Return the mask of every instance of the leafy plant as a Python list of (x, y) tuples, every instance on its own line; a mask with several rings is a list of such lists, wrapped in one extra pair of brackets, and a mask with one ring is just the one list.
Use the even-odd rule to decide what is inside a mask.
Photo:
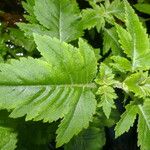
[[(9, 28), (10, 32), (5, 39), (10, 38), (13, 43), (27, 51), (27, 57), (13, 57), (16, 59), (10, 59), (0, 63), (0, 136), (3, 140), (0, 143), (0, 148), (3, 150), (7, 149), (11, 150), (18, 149), (46, 149), (44, 150), (61, 148), (67, 150), (97, 150), (102, 149), (106, 141), (105, 132), (105, 128), (115, 127), (115, 136), (116, 138), (128, 131), (134, 124), (137, 125), (138, 139), (138, 145), (141, 150), (149, 150), (150, 144), (150, 78), (149, 74), (150, 66), (150, 44), (148, 35), (134, 10), (126, 0), (122, 1), (118, 0), (110, 1), (96, 0), (89, 0), (89, 8), (80, 10), (78, 4), (75, 0), (28, 0), (22, 3), (23, 7), (28, 12), (24, 16), (28, 22), (26, 23), (16, 23), (20, 29)], [(102, 42), (97, 49), (91, 46), (85, 35), (89, 32), (97, 33), (102, 38)], [(120, 112), (119, 102), (124, 109), (124, 113)], [(38, 58), (33, 55), (33, 51), (39, 52)], [(1, 49), (5, 51), (4, 45)], [(0, 53), (2, 58), (4, 54)]]

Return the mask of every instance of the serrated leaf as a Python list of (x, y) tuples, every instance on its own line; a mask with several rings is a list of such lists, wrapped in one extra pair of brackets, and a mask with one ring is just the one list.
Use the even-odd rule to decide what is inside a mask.
[(109, 1), (105, 1), (104, 4), (101, 4), (99, 5), (94, 2), (90, 2), (90, 3), (93, 8), (94, 9), (89, 8), (82, 11), (82, 16), (83, 28), (86, 29), (90, 29), (94, 27), (96, 27), (99, 32), (101, 28), (103, 29), (105, 25), (106, 21), (107, 22), (111, 24), (114, 24), (115, 22), (114, 16), (120, 19), (123, 19), (124, 17), (124, 11), (123, 4), (120, 0), (116, 0), (111, 3)]
[(95, 80), (95, 81), (99, 86), (98, 90), (96, 94), (99, 95), (100, 99), (100, 102), (98, 103), (98, 107), (102, 107), (105, 115), (106, 115), (107, 118), (109, 118), (111, 112), (111, 108), (115, 108), (114, 102), (114, 99), (118, 98), (117, 97), (117, 95), (116, 95), (114, 90), (112, 86), (117, 82), (114, 79), (114, 75), (110, 67), (109, 68), (106, 64), (102, 63), (101, 64), (98, 76), (97, 77)]
[(101, 63), (99, 73), (96, 79), (95, 78), (95, 82), (101, 86), (105, 85), (109, 85), (107, 86), (112, 85), (115, 83), (114, 76), (114, 75), (111, 68), (106, 65), (107, 64)]
[[(74, 136), (72, 135), (76, 135), (82, 130), (80, 129), (87, 128), (89, 125), (89, 123), (87, 122), (91, 121), (93, 113), (94, 113), (96, 108), (96, 104), (95, 97), (91, 91), (84, 89), (86, 90), (83, 90), (81, 95), (77, 95), (77, 97), (79, 97), (79, 99), (77, 103), (76, 101), (74, 105), (76, 105), (75, 107), (73, 106), (71, 110), (70, 108), (69, 114), (65, 116), (60, 125), (57, 131), (57, 135), (58, 134), (56, 139), (57, 141), (57, 148), (65, 143), (69, 142), (69, 140)], [(80, 121), (80, 125), (79, 123)]]
[(102, 16), (103, 12), (104, 14), (104, 8), (102, 7), (103, 8), (99, 8), (95, 10), (90, 8), (86, 9), (82, 11), (82, 20), (83, 28), (86, 29), (90, 29), (96, 26), (96, 27), (98, 31), (102, 28), (104, 27), (105, 23), (105, 21), (103, 17)]
[(127, 71), (131, 71), (131, 64), (129, 60), (123, 57), (117, 56), (112, 56), (111, 58), (114, 62), (115, 63), (111, 63), (111, 66), (116, 69), (120, 71), (121, 72), (126, 73)]
[(105, 85), (100, 87), (99, 88), (97, 92), (97, 95), (100, 95), (100, 102), (98, 103), (98, 107), (102, 107), (105, 115), (106, 115), (107, 118), (109, 118), (111, 111), (112, 108), (116, 108), (114, 102), (114, 101), (117, 97), (117, 96), (114, 89), (110, 86)]
[(38, 24), (34, 24), (33, 22), (33, 24), (27, 23), (29, 24), (23, 23), (17, 23), (17, 26), (26, 34), (24, 35), (30, 38), (33, 38), (33, 33), (36, 33), (42, 35), (51, 35), (51, 32), (42, 26)]
[(129, 127), (132, 127), (134, 122), (136, 118), (136, 115), (138, 111), (137, 105), (135, 105), (131, 103), (132, 104), (128, 104), (126, 107), (126, 111), (121, 115), (121, 118), (117, 124), (115, 128), (115, 136), (117, 137), (124, 133), (125, 132), (129, 132), (127, 131), (131, 128)]
[(141, 72), (137, 72), (139, 73), (135, 73), (128, 77), (127, 78), (124, 82), (127, 86), (129, 91), (131, 91), (135, 93), (135, 96), (142, 97), (150, 96), (150, 87), (149, 89), (150, 85), (150, 77), (148, 76), (148, 72), (143, 73)]
[(116, 29), (118, 33), (119, 38), (120, 38), (119, 42), (120, 42), (122, 48), (129, 58), (131, 55), (132, 50), (131, 41), (132, 37), (131, 36), (129, 33), (130, 32), (128, 32), (123, 28), (120, 26), (116, 24), (114, 25), (116, 25)]
[(111, 2), (107, 7), (106, 5), (107, 12), (105, 13), (110, 14), (111, 14), (117, 18), (123, 21), (125, 17), (124, 14), (124, 9), (123, 2), (119, 0), (114, 0), (113, 2), (112, 0), (112, 4)]
[(103, 54), (105, 54), (111, 49), (113, 54), (116, 55), (121, 54), (121, 50), (122, 51), (118, 42), (118, 36), (116, 30), (115, 32), (115, 28), (110, 28), (112, 29), (104, 29), (104, 33), (103, 44)]
[(148, 99), (146, 99), (143, 105), (139, 105), (139, 114), (138, 129), (138, 146), (140, 146), (141, 150), (149, 150), (150, 138), (150, 100)]
[(78, 38), (81, 36), (82, 36), (82, 26), (80, 22), (80, 12), (78, 7), (76, 1), (64, 0), (36, 0), (35, 2), (34, 13), (37, 19), (40, 23), (43, 26), (51, 32), (50, 36), (53, 37), (55, 37), (63, 41), (69, 42)]
[[(35, 35), (35, 41), (42, 56), (44, 60), (29, 58), (23, 58), (19, 60), (14, 60), (9, 64), (0, 64), (0, 108), (5, 109), (12, 110), (10, 116), (14, 118), (21, 117), (26, 115), (26, 120), (42, 120), (45, 122), (51, 122), (59, 119), (60, 118), (64, 118), (57, 133), (58, 133), (57, 141), (59, 146), (70, 140), (74, 134), (78, 134), (83, 128), (87, 128), (90, 120), (91, 120), (96, 108), (96, 101), (93, 94), (91, 90), (92, 89), (96, 88), (92, 82), (95, 77), (97, 69), (97, 64), (95, 55), (93, 49), (81, 39), (79, 41), (79, 48), (76, 48), (66, 43), (61, 42), (57, 39), (47, 36)], [(61, 129), (64, 124), (67, 130)], [(74, 129), (74, 122), (76, 122), (76, 126)], [(82, 105), (85, 108), (81, 108)], [(60, 134), (63, 135), (60, 138)], [(87, 104), (87, 100), (89, 101)]]
[(85, 130), (76, 137), (75, 137), (66, 145), (65, 146), (65, 150), (101, 150), (105, 142), (105, 133), (103, 127), (102, 129), (95, 127), (91, 127), (86, 130)]
[(34, 9), (33, 8), (35, 4), (35, 0), (27, 0), (25, 3), (23, 0), (22, 5), (23, 7), (28, 14), (26, 14), (24, 15), (25, 19), (31, 23), (38, 23), (38, 21), (37, 21), (35, 16), (34, 13)]
[(138, 16), (137, 16), (132, 8), (126, 0), (125, 2), (125, 8), (126, 24), (127, 30), (117, 26), (117, 28), (119, 35), (122, 47), (123, 48), (125, 53), (131, 58), (132, 62), (132, 71), (134, 71), (138, 69), (143, 70), (145, 70), (149, 68), (150, 64), (150, 49), (148, 36), (146, 33), (146, 31), (139, 20)]

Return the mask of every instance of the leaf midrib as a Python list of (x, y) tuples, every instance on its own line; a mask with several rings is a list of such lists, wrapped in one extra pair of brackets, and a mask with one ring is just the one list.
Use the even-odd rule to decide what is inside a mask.
[(97, 88), (96, 84), (92, 83), (84, 84), (80, 83), (82, 84), (55, 84), (49, 85), (51, 84), (47, 85), (49, 84), (46, 85), (46, 84), (41, 85), (43, 84), (37, 84), (33, 85), (29, 84), (23, 85), (0, 85), (0, 89), (2, 87), (47, 87), (51, 86), (52, 87), (56, 87), (56, 86), (61, 88), (62, 87), (66, 87), (81, 88), (89, 88), (96, 89)]

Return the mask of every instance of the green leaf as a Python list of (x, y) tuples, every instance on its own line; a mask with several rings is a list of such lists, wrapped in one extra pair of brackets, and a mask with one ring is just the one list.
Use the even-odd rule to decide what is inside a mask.
[(135, 4), (134, 7), (139, 11), (143, 13), (150, 14), (150, 4), (145, 4), (147, 3), (143, 4), (145, 3), (141, 4)]
[(57, 148), (65, 143), (69, 142), (69, 140), (74, 136), (72, 135), (77, 135), (81, 130), (83, 128), (87, 128), (89, 125), (89, 123), (87, 122), (91, 121), (93, 113), (95, 112), (96, 107), (96, 103), (95, 98), (92, 92), (86, 89), (82, 91), (82, 95), (80, 95), (78, 102), (77, 101), (74, 108), (73, 106), (71, 110), (70, 108), (69, 114), (65, 116), (60, 125), (58, 130), (57, 131), (58, 137), (57, 135), (56, 141), (57, 139)]
[(121, 54), (122, 49), (121, 49), (119, 44), (118, 41), (118, 36), (116, 30), (115, 32), (115, 28), (112, 28), (108, 29), (104, 29), (104, 36), (103, 41), (104, 39), (103, 44), (103, 54), (105, 54), (111, 49), (113, 54), (116, 55)]
[(102, 150), (102, 148), (105, 142), (105, 133), (103, 127), (102, 129), (95, 127), (91, 127), (81, 132), (78, 136), (73, 138), (66, 146), (65, 144), (65, 150)]
[(143, 105), (139, 105), (139, 114), (138, 129), (138, 146), (140, 146), (141, 150), (149, 150), (150, 136), (150, 99), (146, 99)]
[(115, 108), (114, 99), (118, 98), (117, 97), (116, 93), (115, 92), (115, 91), (112, 86), (117, 82), (114, 79), (114, 74), (112, 72), (111, 68), (110, 68), (106, 65), (103, 63), (101, 63), (100, 70), (98, 75), (96, 79), (95, 78), (95, 82), (99, 85), (100, 85), (96, 94), (99, 95), (100, 99), (100, 102), (98, 103), (98, 107), (103, 107), (104, 114), (105, 114), (108, 119), (109, 117), (111, 112), (111, 108)]
[(115, 128), (115, 136), (117, 137), (124, 133), (124, 132), (128, 132), (128, 130), (129, 130), (132, 125), (133, 127), (134, 120), (135, 122), (137, 111), (138, 113), (137, 105), (135, 105), (131, 103), (132, 104), (128, 104), (126, 107), (126, 111), (121, 115), (121, 118), (117, 124)]
[(0, 138), (1, 140), (0, 145), (0, 149), (3, 150), (15, 150), (17, 141), (17, 135), (13, 130), (13, 129), (6, 127), (0, 126)]
[(21, 47), (26, 49), (26, 50), (30, 52), (34, 50), (35, 48), (35, 44), (33, 40), (30, 39), (32, 38), (27, 38), (25, 37), (23, 32), (18, 29), (13, 28), (9, 28), (9, 40), (11, 40), (11, 42), (14, 42), (12, 43), (18, 46), (22, 46)]
[(33, 33), (36, 33), (42, 35), (51, 35), (51, 32), (42, 26), (38, 24), (36, 24), (32, 23), (34, 24), (27, 23), (29, 24), (23, 23), (17, 23), (17, 26), (24, 32), (25, 36), (30, 37), (28, 38), (33, 38)]
[(116, 69), (120, 71), (121, 72), (126, 73), (127, 71), (131, 71), (131, 64), (129, 60), (123, 57), (117, 56), (112, 56), (111, 58), (114, 62), (115, 63), (111, 63), (111, 66)]
[(82, 12), (82, 20), (83, 28), (86, 29), (90, 29), (96, 26), (96, 27), (98, 31), (102, 28), (104, 27), (105, 23), (105, 21), (102, 15), (104, 12), (105, 11), (103, 7), (100, 7), (98, 6), (93, 9), (89, 8), (88, 9), (84, 9)]
[[(37, 45), (38, 49), (43, 57), (44, 61), (39, 59), (27, 58), (23, 58), (19, 60), (14, 60), (9, 64), (0, 64), (0, 109), (11, 109), (12, 113), (9, 115), (14, 118), (21, 117), (26, 115), (26, 120), (30, 120), (32, 119), (36, 121), (41, 120), (45, 122), (51, 122), (59, 119), (60, 118), (64, 118), (61, 123), (59, 128), (57, 132), (58, 135), (57, 140), (57, 146), (60, 146), (69, 141), (74, 135), (79, 133), (83, 128), (87, 128), (89, 123), (91, 120), (96, 108), (96, 101), (93, 93), (91, 89), (95, 89), (97, 87), (92, 82), (95, 77), (97, 69), (97, 64), (95, 55), (93, 49), (86, 43), (80, 39), (79, 42), (79, 48), (76, 48), (66, 43), (61, 42), (57, 39), (47, 36), (35, 35), (35, 41)], [(63, 127), (63, 126), (65, 126), (65, 131)]]
[(69, 42), (78, 38), (81, 36), (82, 36), (82, 26), (80, 22), (80, 12), (76, 2), (75, 1), (65, 0), (42, 0), (36, 0), (35, 2), (34, 13), (36, 17), (40, 24), (50, 31), (51, 34), (50, 35), (51, 37), (55, 37), (63, 41)]
[(119, 41), (121, 45), (122, 48), (129, 58), (130, 57), (131, 57), (132, 47), (131, 44), (132, 46), (131, 42), (132, 38), (130, 34), (128, 34), (130, 33), (126, 31), (128, 30), (126, 30), (120, 26), (116, 24), (114, 25), (116, 25), (116, 29), (119, 37)]
[(107, 64), (101, 63), (100, 68), (100, 70), (98, 75), (96, 79), (95, 78), (95, 82), (101, 86), (105, 85), (110, 86), (108, 85), (112, 85), (117, 82), (114, 80), (114, 75), (111, 68), (106, 65)]
[(100, 5), (99, 5), (94, 2), (90, 2), (90, 3), (93, 8), (92, 9), (90, 8), (84, 9), (82, 12), (82, 16), (83, 28), (86, 29), (90, 29), (94, 27), (96, 27), (99, 32), (101, 28), (103, 29), (105, 25), (106, 21), (107, 22), (110, 24), (114, 24), (115, 22), (114, 16), (115, 17), (116, 17), (123, 20), (124, 18), (124, 11), (123, 4), (120, 0), (116, 0), (111, 3), (108, 1), (106, 1), (102, 4), (101, 2)]
[(23, 7), (28, 14), (26, 14), (24, 15), (25, 19), (31, 23), (38, 23), (38, 20), (37, 22), (36, 18), (34, 14), (34, 10), (35, 0), (26, 0), (26, 2), (23, 1), (22, 4)]
[(139, 20), (138, 16), (137, 16), (132, 8), (126, 0), (125, 3), (125, 8), (126, 24), (127, 30), (117, 26), (117, 30), (120, 38), (120, 42), (124, 51), (127, 55), (127, 56), (131, 58), (132, 62), (132, 71), (134, 71), (138, 69), (143, 70), (145, 70), (149, 68), (150, 64), (150, 51), (148, 35), (147, 36), (146, 31)]
[(139, 72), (137, 73), (130, 75), (132, 76), (127, 77), (127, 78), (124, 82), (127, 86), (129, 91), (131, 91), (135, 93), (135, 96), (142, 97), (150, 96), (150, 87), (149, 89), (150, 85), (150, 77), (148, 76), (148, 72), (142, 73), (143, 72)]
[(118, 122), (116, 127), (115, 129), (116, 133), (116, 137), (120, 136), (120, 135), (129, 130), (130, 126), (133, 126), (134, 121), (136, 118), (137, 113), (139, 115), (138, 120), (138, 146), (142, 147), (141, 148), (141, 150), (149, 150), (150, 136), (150, 101), (149, 99), (145, 99), (143, 104), (140, 104), (132, 102), (128, 105), (126, 106), (126, 110), (121, 117), (120, 121)]
[(109, 118), (111, 112), (111, 108), (116, 108), (114, 103), (114, 99), (118, 98), (117, 97), (117, 96), (114, 89), (110, 86), (103, 85), (105, 86), (102, 86), (98, 89), (97, 94), (98, 95), (100, 95), (100, 102), (98, 103), (98, 107), (102, 107), (105, 115), (106, 115), (107, 118)]

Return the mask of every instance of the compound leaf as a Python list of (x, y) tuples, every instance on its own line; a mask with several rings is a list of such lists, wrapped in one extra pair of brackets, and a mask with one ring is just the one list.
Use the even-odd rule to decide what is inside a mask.
[[(30, 120), (32, 119), (36, 121), (41, 120), (45, 122), (51, 122), (59, 119), (60, 118), (64, 118), (61, 123), (58, 131), (57, 132), (58, 135), (57, 140), (58, 143), (57, 146), (61, 146), (72, 138), (74, 134), (78, 134), (83, 128), (87, 128), (90, 120), (91, 120), (96, 108), (96, 101), (93, 93), (91, 89), (97, 88), (92, 82), (95, 77), (97, 68), (97, 64), (95, 55), (93, 49), (81, 39), (79, 41), (79, 48), (76, 48), (66, 43), (61, 42), (57, 39), (46, 36), (35, 35), (35, 41), (39, 50), (43, 56), (43, 60), (30, 58), (23, 58), (19, 60), (14, 60), (9, 64), (0, 64), (0, 108), (5, 109), (12, 110), (10, 116), (14, 118), (21, 117), (26, 115), (26, 120)], [(65, 126), (66, 131), (61, 126)]]
[(114, 101), (117, 97), (117, 96), (114, 89), (110, 86), (103, 85), (105, 86), (102, 86), (98, 89), (97, 94), (100, 95), (100, 102), (98, 103), (98, 107), (102, 107), (105, 115), (106, 115), (107, 118), (109, 118), (111, 112), (111, 108), (116, 108), (114, 102)]
[(117, 82), (114, 79), (114, 74), (112, 72), (111, 68), (110, 68), (106, 65), (103, 63), (101, 63), (100, 70), (98, 76), (95, 81), (98, 85), (100, 85), (96, 94), (99, 95), (100, 99), (100, 102), (98, 103), (98, 107), (102, 107), (105, 115), (106, 115), (107, 118), (109, 118), (111, 112), (111, 108), (115, 108), (114, 99), (118, 98), (117, 97), (117, 96), (114, 89), (113, 90), (113, 85)]

